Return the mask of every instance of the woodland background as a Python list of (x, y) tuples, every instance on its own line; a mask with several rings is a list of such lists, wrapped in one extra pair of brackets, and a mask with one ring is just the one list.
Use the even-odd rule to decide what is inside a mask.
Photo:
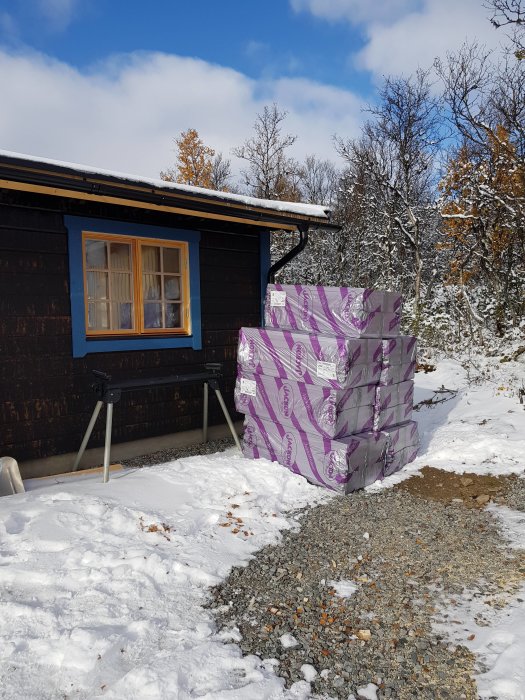
[[(476, 43), (464, 44), (455, 52), (435, 60), (434, 65), (407, 77), (386, 76), (377, 91), (377, 100), (369, 106), (359, 138), (334, 135), (334, 161), (320, 159), (312, 153), (301, 164), (288, 155), (296, 137), (286, 130), (286, 114), (277, 104), (267, 105), (256, 117), (252, 136), (241, 145), (232, 145), (231, 153), (245, 164), (240, 176), (234, 178), (230, 158), (206, 145), (195, 129), (189, 128), (176, 139), (176, 163), (160, 175), (166, 180), (271, 199), (326, 204), (332, 208), (332, 220), (342, 226), (340, 232), (312, 231), (307, 248), (280, 273), (279, 281), (284, 282), (392, 289), (404, 293), (404, 330), (418, 335), (426, 346), (444, 350), (479, 349), (489, 354), (525, 336), (525, 2), (521, 0), (491, 0), (492, 23), (501, 30), (501, 49), (493, 53)], [(272, 259), (279, 258), (295, 244), (288, 233), (275, 233), (272, 242)]]

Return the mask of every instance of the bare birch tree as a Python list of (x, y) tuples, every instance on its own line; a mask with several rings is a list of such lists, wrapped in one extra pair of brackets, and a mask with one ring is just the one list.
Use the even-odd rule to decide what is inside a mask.
[(245, 141), (242, 145), (231, 150), (235, 156), (247, 162), (248, 166), (242, 173), (244, 184), (251, 195), (267, 199), (276, 199), (285, 200), (294, 197), (293, 178), (295, 171), (295, 162), (290, 159), (286, 150), (296, 142), (296, 136), (282, 133), (283, 122), (286, 117), (286, 111), (281, 111), (275, 103), (270, 106), (265, 106), (262, 113), (257, 115), (254, 125), (254, 135)]
[(354, 173), (362, 172), (371, 200), (364, 204), (369, 211), (376, 207), (382, 222), (372, 233), (376, 238), (383, 264), (385, 286), (396, 285), (414, 300), (414, 332), (418, 330), (425, 259), (425, 252), (431, 248), (431, 239), (436, 237), (433, 201), (435, 182), (435, 159), (443, 134), (439, 99), (433, 96), (428, 71), (419, 71), (411, 78), (387, 78), (379, 92), (379, 104), (368, 109), (371, 117), (365, 125), (362, 138), (358, 140), (337, 140), (337, 148)]
[(492, 12), (490, 20), (493, 25), (498, 29), (504, 27), (512, 29), (510, 37), (513, 47), (515, 57), (519, 60), (525, 60), (525, 2), (522, 0), (489, 0), (485, 6)]

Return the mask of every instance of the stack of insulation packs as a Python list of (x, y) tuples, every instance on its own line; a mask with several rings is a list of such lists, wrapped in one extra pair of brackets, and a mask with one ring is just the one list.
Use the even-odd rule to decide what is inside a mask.
[(349, 493), (393, 473), (415, 458), (419, 443), (417, 424), (411, 420), (413, 403), (413, 380), (415, 368), (416, 338), (399, 335), (401, 299), (400, 294), (364, 289), (277, 285), (268, 285), (265, 303), (265, 328), (242, 328), (240, 332), (235, 400), (238, 412), (245, 413), (243, 455), (252, 458), (263, 457), (279, 463), (312, 482), (343, 493)]

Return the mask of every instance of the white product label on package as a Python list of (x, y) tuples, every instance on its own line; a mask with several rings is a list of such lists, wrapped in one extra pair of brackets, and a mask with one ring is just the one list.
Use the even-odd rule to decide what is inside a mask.
[(277, 307), (284, 307), (286, 304), (286, 292), (282, 291), (270, 290), (270, 305)]
[(240, 387), (241, 393), (255, 397), (257, 393), (257, 388), (256, 381), (244, 378), (241, 378)]
[(317, 377), (320, 378), (335, 380), (337, 379), (336, 368), (336, 364), (330, 362), (320, 361), (318, 360), (316, 369)]

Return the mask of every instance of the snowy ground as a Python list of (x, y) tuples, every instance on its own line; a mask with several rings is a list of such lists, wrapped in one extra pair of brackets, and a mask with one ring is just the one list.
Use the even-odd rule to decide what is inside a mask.
[[(465, 370), (457, 361), (448, 359), (440, 362), (434, 372), (416, 374), (414, 405), (422, 405), (413, 418), (418, 421), (421, 438), (421, 449), (417, 460), (383, 483), (388, 486), (411, 475), (426, 464), (449, 471), (499, 475), (523, 473), (525, 468), (525, 405), (519, 404), (518, 391), (525, 383), (525, 364), (511, 363), (498, 364), (485, 362), (476, 369)], [(420, 403), (431, 400), (442, 402), (431, 406)]]
[[(481, 700), (525, 700), (525, 583), (517, 599), (500, 608), (496, 602), (485, 597), (481, 591), (475, 596), (465, 595), (450, 602), (449, 607), (440, 612), (449, 614), (449, 620), (453, 620), (454, 624), (440, 622), (435, 627), (450, 637), (451, 641), (465, 645), (476, 654), (478, 662), (477, 684)], [(505, 507), (487, 506), (501, 522), (503, 530), (511, 547), (525, 548), (525, 513), (517, 513)]]
[[(215, 633), (211, 614), (202, 607), (208, 588), (226, 576), (232, 566), (248, 561), (260, 547), (277, 540), (281, 529), (294, 526), (293, 510), (331, 496), (273, 463), (245, 460), (232, 451), (211, 456), (189, 458), (143, 470), (130, 470), (114, 475), (106, 486), (97, 477), (25, 482), (29, 493), (0, 499), (0, 698), (5, 700), (61, 698), (180, 699), (200, 697), (216, 700), (287, 700), (310, 697), (307, 680), (286, 691), (269, 664), (255, 657), (242, 657), (234, 639)], [(420, 457), (405, 473), (411, 474), (424, 465), (457, 471), (500, 474), (523, 473), (525, 457), (525, 412), (516, 395), (525, 377), (525, 367), (512, 362), (487, 371), (482, 382), (467, 386), (467, 375), (456, 361), (441, 361), (436, 372), (417, 376), (416, 403), (435, 397), (436, 388), (459, 390), (457, 394), (437, 393), (437, 398), (452, 398), (434, 406), (423, 405), (415, 416), (420, 423), (422, 446)], [(525, 700), (525, 603), (493, 611), (488, 627), (478, 628), (472, 620), (477, 611), (466, 601), (454, 614), (465, 622), (451, 633), (451, 640), (468, 644), (484, 664), (477, 681), (482, 698)], [(525, 541), (523, 515), (491, 506), (505, 523), (505, 532), (517, 547)], [(395, 475), (382, 484), (387, 487), (401, 477)]]

